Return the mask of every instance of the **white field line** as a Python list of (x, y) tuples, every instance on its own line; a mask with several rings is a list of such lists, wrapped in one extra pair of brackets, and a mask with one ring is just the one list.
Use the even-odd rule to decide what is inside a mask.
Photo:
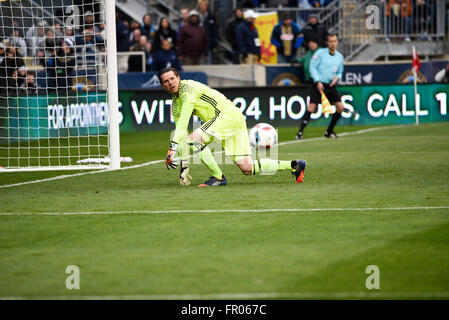
[(197, 210), (193, 209), (185, 210), (154, 210), (132, 211), (90, 211), (82, 212), (84, 211), (76, 212), (0, 212), (0, 216), (19, 215), (50, 215), (54, 216), (59, 215), (107, 215), (136, 214), (162, 214), (185, 213), (253, 213), (276, 212), (305, 212), (303, 213), (312, 212), (327, 212), (350, 211), (400, 211), (423, 210), (442, 210), (449, 209), (449, 206), (419, 206), (415, 207), (387, 207), (373, 208), (375, 207), (359, 208), (290, 208), (268, 209), (230, 209), (208, 210)]
[[(352, 135), (367, 133), (372, 132), (379, 131), (387, 129), (392, 129), (404, 127), (406, 125), (394, 125), (396, 126), (391, 126), (379, 127), (364, 129), (356, 131), (340, 133), (338, 136), (341, 137)], [(294, 140), (282, 142), (277, 145), (282, 146), (295, 143), (300, 143), (312, 141), (323, 140), (329, 140), (329, 138), (321, 137), (314, 137), (316, 138), (312, 138), (301, 140)]]
[[(87, 175), (108, 172), (110, 171), (105, 169), (96, 171), (84, 172), (73, 174), (68, 175), (64, 175), (43, 179), (23, 182), (5, 185), (0, 185), (0, 189), (13, 187), (44, 182), (54, 181), (68, 178)], [(389, 129), (396, 128), (400, 128), (406, 125), (398, 125), (396, 126), (390, 126), (378, 127), (366, 129), (350, 132), (345, 132), (338, 135), (340, 136), (345, 136), (359, 134)], [(301, 140), (293, 140), (279, 143), (278, 145), (282, 146), (295, 143), (301, 143), (320, 140), (324, 140), (328, 138), (322, 137), (313, 138)], [(118, 170), (125, 170), (138, 168), (150, 165), (164, 162), (164, 160), (157, 160), (148, 162), (131, 166), (123, 167)]]
[[(104, 168), (104, 170), (76, 173), (77, 174), (63, 175), (49, 178), (37, 180), (23, 182), (6, 185), (0, 185), (0, 189), (30, 184), (53, 181), (58, 180), (75, 177), (106, 172), (112, 172)], [(139, 168), (153, 164), (160, 163), (164, 162), (164, 160), (155, 160), (149, 162), (121, 168), (118, 170), (123, 170)]]
[(0, 296), (0, 300), (26, 300), (30, 299), (45, 300), (137, 300), (232, 300), (239, 299), (243, 300), (264, 299), (349, 299), (353, 298), (382, 299), (390, 298), (407, 299), (421, 298), (422, 299), (449, 298), (449, 292), (382, 292), (375, 291), (371, 292), (336, 292), (324, 293), (314, 292), (278, 292), (256, 293), (222, 293), (200, 294), (176, 294), (132, 295), (112, 295), (94, 296), (72, 295), (48, 296)]

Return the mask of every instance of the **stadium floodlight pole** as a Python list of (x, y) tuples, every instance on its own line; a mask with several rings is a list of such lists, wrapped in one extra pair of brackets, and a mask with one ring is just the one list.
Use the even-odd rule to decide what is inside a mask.
[(109, 117), (109, 142), (110, 162), (109, 169), (112, 170), (120, 169), (120, 148), (119, 125), (118, 96), (117, 59), (116, 34), (115, 13), (115, 0), (104, 0), (106, 25), (107, 59), (108, 70), (107, 75), (107, 90)]

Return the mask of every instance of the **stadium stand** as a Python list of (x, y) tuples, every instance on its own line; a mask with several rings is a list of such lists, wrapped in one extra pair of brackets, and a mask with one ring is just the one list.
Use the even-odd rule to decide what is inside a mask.
[[(213, 59), (208, 59), (209, 63), (220, 64), (231, 64), (236, 61), (235, 50), (225, 34), (227, 24), (236, 7), (252, 8), (259, 13), (276, 11), (279, 16), (288, 12), (306, 37), (309, 16), (316, 16), (325, 31), (339, 34), (340, 44), (339, 49), (345, 57), (345, 61), (368, 61), (407, 59), (411, 58), (411, 49), (414, 45), (419, 53), (427, 58), (443, 58), (448, 49), (448, 1), (401, 0), (353, 1), (344, 0), (324, 1), (309, 0), (287, 1), (235, 1), (235, 7), (223, 0), (209, 0), (208, 6), (215, 19), (218, 36), (214, 33), (209, 40), (215, 43)], [(94, 68), (102, 65), (100, 53), (104, 50), (104, 25), (101, 17), (91, 14), (95, 1), (84, 1), (82, 7), (83, 29), (75, 30), (64, 24), (61, 12), (43, 11), (40, 19), (31, 19), (25, 10), (20, 10), (20, 6), (13, 7), (9, 13), (3, 12), (5, 26), (0, 31), (0, 39), (6, 53), (12, 45), (23, 59), (25, 69), (35, 72), (38, 87), (58, 88), (58, 84), (68, 85), (72, 83), (72, 70)], [(177, 39), (182, 18), (181, 11), (199, 9), (199, 4), (206, 1), (191, 0), (187, 1), (173, 0), (169, 1), (151, 0), (144, 7), (139, 0), (116, 1), (116, 7), (118, 12), (116, 25), (119, 72), (150, 70), (153, 57), (159, 46), (154, 36), (158, 34), (161, 20), (168, 20), (174, 35), (167, 36), (171, 39), (173, 48), (176, 52)], [(376, 21), (372, 27), (367, 27), (368, 16), (367, 6), (378, 9)], [(142, 33), (147, 36), (148, 45), (141, 44), (138, 51), (136, 46)], [(76, 50), (78, 58), (73, 65), (70, 57), (72, 50)], [(298, 57), (305, 55), (305, 46), (296, 52)], [(17, 65), (17, 72), (22, 65)]]

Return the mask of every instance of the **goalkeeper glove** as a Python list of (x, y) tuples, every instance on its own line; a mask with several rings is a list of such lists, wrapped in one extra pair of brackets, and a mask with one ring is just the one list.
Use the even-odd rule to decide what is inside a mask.
[(166, 161), (166, 165), (167, 169), (174, 169), (176, 168), (178, 164), (174, 158), (175, 157), (177, 153), (178, 145), (177, 143), (172, 141), (169, 148), (165, 161)]
[(189, 174), (189, 172), (188, 161), (181, 161), (180, 176), (180, 177), (179, 181), (180, 185), (186, 186), (190, 185), (190, 181), (192, 178)]

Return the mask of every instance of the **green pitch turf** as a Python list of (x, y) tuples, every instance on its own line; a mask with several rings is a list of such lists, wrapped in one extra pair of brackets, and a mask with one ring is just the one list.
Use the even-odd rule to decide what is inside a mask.
[[(279, 146), (279, 159), (306, 159), (305, 183), (295, 184), (287, 171), (268, 176), (245, 176), (231, 163), (221, 166), (228, 179), (228, 186), (217, 188), (195, 188), (210, 175), (201, 164), (192, 164), (193, 185), (187, 188), (178, 185), (176, 172), (167, 170), (162, 162), (126, 170), (81, 175), (50, 181), (0, 188), (0, 297), (52, 298), (117, 298), (220, 299), (245, 298), (302, 299), (306, 298), (371, 299), (449, 298), (449, 123), (375, 128), (367, 132), (347, 134), (336, 140), (321, 139), (323, 128), (309, 127), (302, 142)], [(168, 144), (169, 132), (142, 132), (121, 135), (122, 156), (131, 156), (135, 161), (127, 166), (164, 158)], [(46, 172), (42, 173), (0, 173), (0, 186), (71, 174), (71, 172)], [(80, 290), (68, 290), (65, 285), (67, 265), (77, 265), (80, 270)], [(365, 268), (375, 264), (379, 269), (380, 289), (368, 290), (365, 286), (368, 275)], [(280, 129), (280, 142), (294, 138), (296, 128)], [(359, 127), (338, 127), (339, 133), (366, 129)], [(69, 213), (65, 215), (52, 215), (48, 213)]]

